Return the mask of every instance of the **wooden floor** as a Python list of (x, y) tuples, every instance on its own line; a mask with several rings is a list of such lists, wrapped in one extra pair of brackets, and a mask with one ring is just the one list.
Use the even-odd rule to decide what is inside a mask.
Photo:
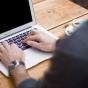
[[(49, 31), (55, 35), (60, 38), (63, 38), (65, 36), (65, 32), (64, 32), (66, 27), (71, 24), (71, 21), (76, 18), (84, 18), (84, 19), (88, 18), (88, 10), (86, 8), (82, 8), (84, 7), (77, 5), (79, 4), (74, 3), (69, 0), (33, 0), (34, 7), (35, 13), (37, 24), (38, 24), (45, 28)], [(45, 61), (34, 67), (28, 70), (27, 71), (31, 77), (32, 77), (38, 80), (39, 79), (42, 77), (43, 77), (44, 74), (47, 70), (49, 68), (50, 60), (46, 60), (48, 61)], [(5, 77), (1, 72), (0, 75), (0, 88), (16, 88), (11, 78), (9, 78)]]

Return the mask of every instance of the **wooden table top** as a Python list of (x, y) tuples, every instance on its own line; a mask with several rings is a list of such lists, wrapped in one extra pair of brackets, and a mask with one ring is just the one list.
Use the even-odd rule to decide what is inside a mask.
[[(75, 3), (70, 0), (33, 0), (33, 2), (35, 13), (37, 24), (41, 25), (43, 27), (47, 30), (54, 34), (55, 35), (60, 38), (63, 38), (65, 36), (65, 32), (64, 32), (66, 27), (71, 24), (71, 21), (76, 18), (84, 18), (84, 19), (88, 18), (88, 10), (85, 8), (81, 6), (76, 3)], [(38, 80), (39, 79), (42, 77), (43, 77), (44, 73), (48, 70), (50, 64), (50, 60), (47, 60), (43, 62), (34, 67), (31, 67), (33, 68), (27, 70), (28, 74), (32, 77)], [(9, 78), (5, 77), (0, 71), (0, 88), (16, 88), (11, 78)]]

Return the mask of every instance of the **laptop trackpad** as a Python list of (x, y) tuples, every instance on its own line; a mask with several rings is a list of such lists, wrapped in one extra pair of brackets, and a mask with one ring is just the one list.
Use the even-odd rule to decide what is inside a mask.
[(27, 69), (34, 66), (43, 61), (47, 59), (50, 59), (52, 57), (52, 53), (43, 52), (43, 51), (33, 48), (30, 48), (24, 51), (25, 53), (25, 61), (26, 69)]

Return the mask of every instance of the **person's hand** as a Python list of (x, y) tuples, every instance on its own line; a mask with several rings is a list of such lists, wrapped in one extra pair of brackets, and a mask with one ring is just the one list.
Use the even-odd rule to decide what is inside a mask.
[[(5, 40), (2, 44), (1, 46), (0, 44), (0, 58), (1, 60), (8, 69), (9, 64), (12, 62), (17, 60), (25, 62), (24, 61), (24, 56), (25, 56), (23, 52), (19, 47), (18, 49), (18, 46), (14, 44), (9, 45)], [(12, 76), (14, 81), (15, 81), (16, 86), (17, 86), (23, 81), (29, 78), (29, 77), (26, 71), (24, 66), (22, 65), (20, 65), (18, 66), (13, 69), (12, 69), (9, 71), (11, 75)]]
[[(57, 40), (51, 37), (47, 34), (37, 29), (37, 30), (34, 29), (32, 30), (31, 31), (28, 35), (27, 38), (22, 42), (26, 43), (31, 46), (38, 49), (48, 52), (53, 52), (55, 50), (56, 42)], [(37, 41), (37, 42), (36, 43), (36, 41)]]
[(23, 51), (19, 48), (17, 48), (19, 47), (14, 44), (9, 45), (5, 40), (2, 44), (1, 46), (0, 44), (0, 58), (1, 60), (8, 69), (9, 64), (12, 62), (17, 60), (25, 62), (24, 61), (24, 55)]

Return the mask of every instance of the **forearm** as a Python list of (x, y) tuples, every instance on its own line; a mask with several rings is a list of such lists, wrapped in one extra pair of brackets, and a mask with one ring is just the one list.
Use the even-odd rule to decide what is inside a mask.
[(24, 66), (22, 65), (20, 65), (18, 66), (12, 70), (10, 70), (10, 73), (17, 87), (22, 81), (23, 81), (29, 78), (30, 78), (27, 73)]

